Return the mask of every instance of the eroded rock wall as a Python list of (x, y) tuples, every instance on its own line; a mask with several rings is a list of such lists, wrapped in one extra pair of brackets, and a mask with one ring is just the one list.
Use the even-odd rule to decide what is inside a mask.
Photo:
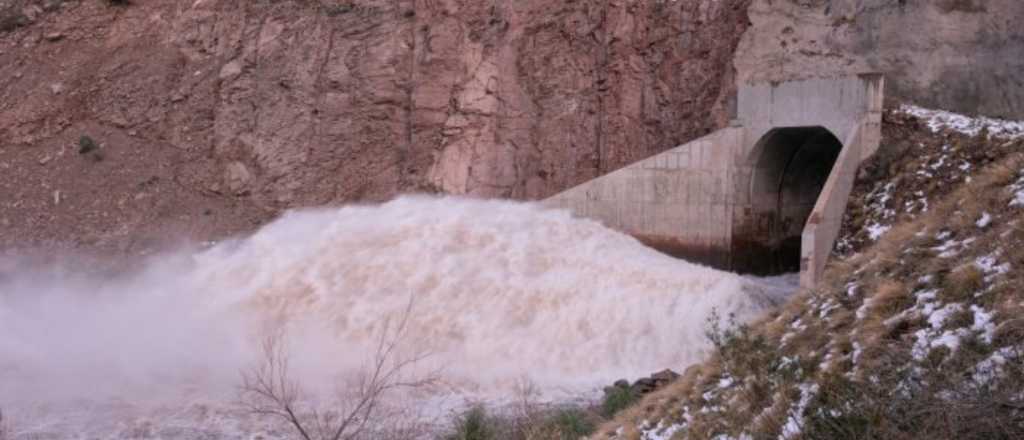
[(751, 28), (744, 37), (736, 54), (737, 71), (742, 81), (784, 80), (872, 71), (883, 72), (887, 78), (888, 95), (929, 107), (1015, 119), (1024, 119), (1024, 25), (1024, 2), (1017, 0), (754, 0), (750, 7)]
[(591, 0), (568, 2), (526, 1), (472, 1), (418, 2), (415, 7), (413, 54), (412, 130), (405, 174), (409, 182), (449, 193), (534, 199), (546, 196), (704, 134), (726, 123), (725, 104), (733, 89), (731, 55), (746, 24), (746, 1), (710, 1), (680, 2)]
[[(724, 126), (733, 83), (732, 54), (747, 24), (747, 0), (656, 1), (438, 0), (273, 1), (197, 0), (136, 1), (125, 7), (100, 1), (9, 0), (0, 5), (16, 22), (0, 31), (0, 202), (0, 245), (53, 242), (134, 248), (142, 236), (162, 237), (170, 231), (200, 239), (246, 230), (287, 208), (385, 199), (404, 192), (419, 191), (530, 199), (541, 198)], [(96, 153), (78, 155), (80, 137), (88, 136), (100, 146)]]

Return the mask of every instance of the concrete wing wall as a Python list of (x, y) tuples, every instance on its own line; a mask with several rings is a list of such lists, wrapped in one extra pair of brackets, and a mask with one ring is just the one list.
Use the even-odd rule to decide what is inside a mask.
[(807, 222), (802, 235), (800, 285), (805, 288), (811, 288), (817, 284), (823, 273), (842, 225), (842, 221), (858, 168), (861, 163), (877, 151), (881, 137), (881, 120), (882, 116), (884, 80), (880, 77), (869, 83), (867, 94), (869, 99), (867, 111), (863, 114), (844, 141), (844, 149), (837, 160), (829, 177)]
[(632, 235), (651, 246), (676, 256), (721, 267), (727, 266), (733, 209), (746, 195), (731, 166), (733, 157), (742, 146), (743, 130), (737, 127), (730, 127), (636, 163), (561, 193), (545, 201), (548, 206), (570, 209), (576, 215), (599, 220), (609, 227)]

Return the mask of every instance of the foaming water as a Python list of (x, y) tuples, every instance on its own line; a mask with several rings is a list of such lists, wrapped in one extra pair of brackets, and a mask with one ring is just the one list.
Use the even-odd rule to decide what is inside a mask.
[(642, 376), (664, 368), (680, 369), (704, 356), (706, 320), (714, 310), (746, 321), (779, 299), (776, 289), (766, 289), (754, 280), (669, 258), (597, 223), (531, 204), (446, 198), (404, 197), (386, 204), (291, 212), (244, 239), (221, 243), (204, 250), (161, 256), (135, 275), (106, 279), (49, 271), (0, 277), (0, 403), (21, 433), (76, 433), (81, 436), (120, 438), (142, 429), (151, 436), (167, 438), (238, 437), (254, 432), (275, 432), (269, 422), (251, 418), (232, 403), (240, 372), (256, 360), (261, 330), (270, 322), (285, 325), (297, 379), (312, 389), (338, 375), (366, 364), (386, 320), (408, 313), (408, 331), (402, 346), (432, 353), (422, 368), (443, 371), (446, 396), (462, 399), (500, 400), (526, 379), (551, 400), (590, 393), (618, 378)]

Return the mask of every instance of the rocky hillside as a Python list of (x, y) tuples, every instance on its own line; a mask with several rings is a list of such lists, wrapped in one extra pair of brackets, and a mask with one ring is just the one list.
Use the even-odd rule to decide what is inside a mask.
[(1020, 289), (1024, 280), (1024, 124), (980, 119), (904, 106), (886, 112), (882, 149), (860, 175), (837, 260), (830, 264), (823, 286), (802, 294), (760, 322), (747, 326), (731, 326), (727, 316), (708, 324), (715, 350), (708, 361), (690, 368), (677, 382), (651, 395), (599, 431), (596, 438), (647, 439), (1007, 439), (1024, 437), (1024, 298)]
[(421, 191), (537, 199), (724, 126), (735, 80), (731, 64), (734, 49), (747, 26), (747, 0), (667, 2), (599, 1), (479, 1), (289, 0), (285, 1), (173, 0), (114, 2), (103, 0), (0, 0), (0, 223), (0, 247), (45, 245), (139, 252), (170, 236), (207, 239), (249, 229), (287, 208), (386, 199), (400, 192)]

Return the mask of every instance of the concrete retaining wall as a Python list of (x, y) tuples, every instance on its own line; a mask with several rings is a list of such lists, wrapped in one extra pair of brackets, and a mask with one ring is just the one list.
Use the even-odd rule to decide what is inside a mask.
[(728, 256), (731, 240), (733, 207), (742, 202), (747, 192), (735, 185), (744, 185), (731, 166), (732, 156), (741, 146), (744, 131), (740, 128), (727, 128), (603, 176), (552, 197), (546, 201), (548, 205), (572, 210), (576, 215), (600, 220), (609, 227), (629, 233), (648, 244), (673, 255), (720, 267), (728, 267)]
[[(771, 260), (791, 258), (783, 243), (800, 243), (791, 259), (803, 271), (802, 281), (807, 287), (817, 282), (836, 237), (857, 167), (878, 148), (882, 99), (882, 78), (876, 74), (830, 79), (818, 79), (785, 83), (745, 85), (739, 88), (736, 119), (730, 127), (636, 163), (556, 195), (545, 202), (550, 206), (568, 209), (580, 216), (601, 220), (605, 225), (625, 232), (666, 253), (726, 269), (762, 274), (785, 266)], [(803, 175), (795, 167), (822, 166), (816, 162), (800, 163), (795, 152), (828, 147), (819, 134), (828, 132), (840, 151), (827, 178), (815, 203), (784, 203), (787, 181)], [(799, 216), (799, 224), (793, 226), (788, 216)], [(770, 137), (788, 129), (787, 136)], [(815, 134), (817, 141), (800, 136)], [(833, 156), (803, 155), (812, 158)]]

